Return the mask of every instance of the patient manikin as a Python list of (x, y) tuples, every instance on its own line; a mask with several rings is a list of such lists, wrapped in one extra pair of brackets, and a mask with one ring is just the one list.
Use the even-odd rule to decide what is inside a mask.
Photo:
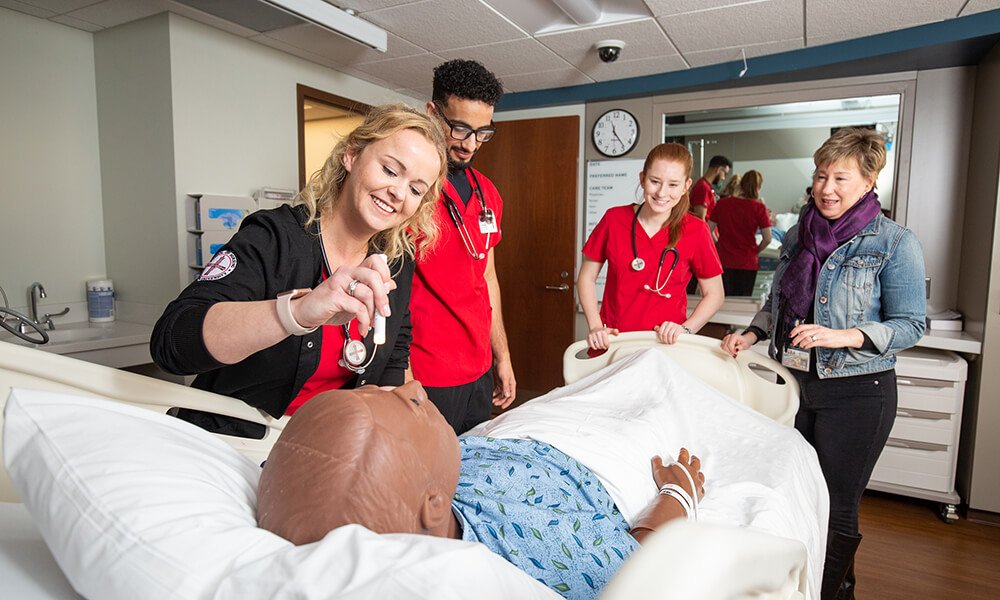
[[(272, 450), (264, 466), (258, 489), (258, 524), (298, 545), (318, 541), (335, 527), (358, 523), (377, 533), (415, 533), (481, 542), (538, 580), (566, 596), (576, 598), (594, 598), (644, 537), (671, 519), (685, 517), (684, 500), (668, 494), (657, 495), (631, 526), (626, 523), (600, 481), (584, 466), (552, 446), (538, 441), (465, 436), (458, 438), (416, 381), (390, 390), (370, 386), (354, 390), (339, 390), (320, 394), (296, 412)], [(658, 456), (652, 458), (652, 475), (658, 488), (673, 484), (691, 493), (691, 481), (697, 482), (699, 498), (704, 492), (700, 461), (682, 448), (677, 463), (666, 467)]]

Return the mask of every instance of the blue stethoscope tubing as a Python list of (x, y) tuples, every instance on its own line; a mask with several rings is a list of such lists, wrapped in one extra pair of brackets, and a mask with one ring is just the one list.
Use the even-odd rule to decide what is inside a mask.
[[(664, 294), (662, 291), (667, 284), (679, 260), (679, 254), (675, 247), (665, 247), (661, 253), (658, 264), (653, 286), (645, 284), (644, 289), (649, 290), (665, 298), (670, 298), (672, 294), (668, 293)], [(637, 236), (638, 216), (641, 209), (641, 204), (634, 213), (631, 231), (631, 243), (633, 255), (633, 260), (630, 266), (636, 271), (640, 271), (644, 269), (645, 265), (644, 261), (638, 256), (637, 245)], [(665, 280), (661, 284), (659, 280), (664, 262), (668, 253), (673, 253), (673, 258)]]

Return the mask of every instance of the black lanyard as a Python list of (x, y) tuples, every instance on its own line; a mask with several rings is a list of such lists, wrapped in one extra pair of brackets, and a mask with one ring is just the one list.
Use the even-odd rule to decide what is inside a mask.
[[(442, 190), (447, 211), (456, 228), (463, 243), (472, 258), (477, 260), (481, 260), (485, 258), (485, 252), (477, 252), (472, 238), (464, 222), (464, 218), (455, 201), (450, 197), (446, 191)], [(482, 208), (481, 214), (491, 212), (486, 203), (482, 190), (475, 172), (470, 170), (468, 172), (472, 179), (473, 183), (473, 195), (478, 197)], [(487, 233), (486, 244), (486, 251), (489, 247), (489, 233)]]

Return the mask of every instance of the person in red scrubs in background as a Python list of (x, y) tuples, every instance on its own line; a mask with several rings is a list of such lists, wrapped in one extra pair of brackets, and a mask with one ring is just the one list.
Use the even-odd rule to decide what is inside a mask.
[[(760, 191), (764, 180), (758, 171), (750, 170), (744, 174), (740, 182), (738, 196), (721, 198), (712, 213), (710, 221), (716, 223), (718, 236), (717, 250), (724, 270), (722, 277), (725, 293), (730, 296), (753, 296), (755, 279), (759, 268), (759, 254), (771, 243), (771, 219), (768, 209), (760, 198)], [(761, 242), (755, 240), (758, 228), (761, 233)]]
[[(589, 329), (588, 344), (592, 350), (607, 349), (610, 335), (625, 331), (656, 330), (659, 342), (673, 344), (682, 333), (695, 333), (721, 308), (724, 298), (721, 265), (707, 223), (689, 213), (692, 156), (682, 144), (668, 143), (655, 146), (647, 156), (639, 177), (644, 202), (610, 208), (592, 232), (583, 249), (584, 255), (577, 286)], [(692, 276), (698, 280), (704, 295), (688, 316), (686, 287)], [(596, 290), (596, 279), (606, 261), (608, 268), (602, 304), (599, 311)]]

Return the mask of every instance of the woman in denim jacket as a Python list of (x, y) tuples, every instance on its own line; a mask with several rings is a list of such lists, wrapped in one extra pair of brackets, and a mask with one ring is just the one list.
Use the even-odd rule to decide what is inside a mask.
[(874, 184), (887, 159), (884, 138), (874, 131), (854, 128), (837, 130), (814, 155), (813, 197), (802, 213), (799, 224), (788, 232), (768, 299), (744, 333), (727, 335), (721, 345), (734, 356), (762, 339), (770, 338), (769, 355), (792, 368), (802, 392), (795, 426), (815, 448), (831, 497), (827, 551), (822, 587), (822, 600), (854, 598), (853, 558), (861, 539), (858, 527), (858, 506), (875, 464), (887, 440), (895, 418), (897, 397), (894, 367), (897, 353), (916, 344), (925, 330), (924, 264), (921, 246), (912, 232), (882, 215)]

